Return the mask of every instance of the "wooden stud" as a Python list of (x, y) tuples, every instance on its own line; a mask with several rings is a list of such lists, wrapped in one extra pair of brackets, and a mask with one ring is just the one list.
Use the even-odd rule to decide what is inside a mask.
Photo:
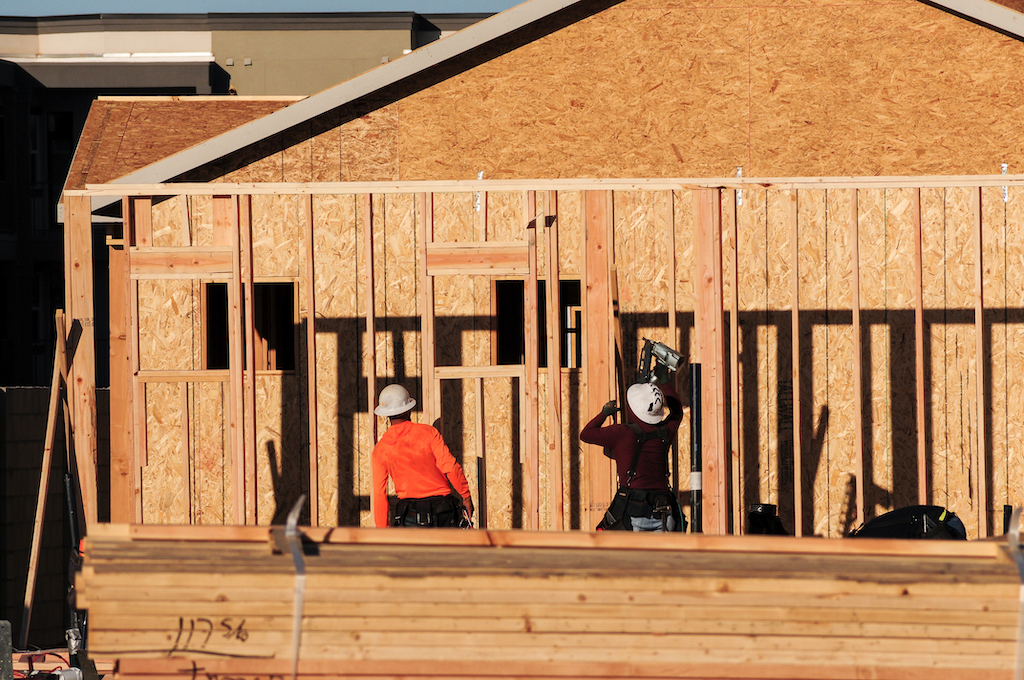
[(73, 441), (86, 528), (96, 524), (98, 516), (97, 481), (97, 456), (94, 329), (92, 225), (91, 200), (87, 197), (68, 197), (65, 204), (68, 212), (65, 225), (67, 286), (66, 300), (72, 332), (78, 332), (78, 341), (70, 360), (70, 405), (72, 413)]
[(243, 334), (245, 349), (245, 368), (244, 372), (245, 390), (243, 406), (244, 457), (243, 461), (245, 524), (257, 524), (259, 520), (257, 509), (258, 504), (256, 492), (256, 460), (257, 456), (256, 427), (256, 355), (257, 336), (255, 327), (254, 265), (252, 235), (252, 207), (251, 196), (244, 195), (239, 198), (239, 219), (240, 247), (242, 260), (242, 293), (244, 301), (244, 323)]
[(185, 516), (189, 525), (195, 523), (195, 513), (196, 507), (193, 502), (193, 491), (194, 487), (192, 473), (192, 446), (189, 415), (190, 410), (188, 382), (183, 381), (179, 383), (181, 418), (181, 434), (183, 443), (182, 450), (182, 478), (184, 482)]
[(231, 309), (229, 316), (229, 369), (231, 373), (231, 387), (229, 403), (229, 426), (231, 433), (231, 464), (233, 503), (233, 518), (235, 524), (242, 525), (246, 523), (245, 486), (245, 426), (244, 422), (245, 378), (245, 361), (243, 345), (242, 301), (243, 297), (241, 261), (242, 256), (240, 226), (242, 219), (242, 197), (236, 197), (233, 201), (232, 219), (233, 259), (233, 275), (229, 285), (229, 298)]
[(731, 477), (733, 486), (733, 533), (740, 534), (745, 530), (745, 519), (743, 491), (743, 479), (744, 469), (742, 457), (740, 453), (740, 397), (739, 374), (739, 278), (738, 239), (739, 207), (737, 190), (732, 190), (731, 195), (733, 208), (731, 224), (732, 240), (732, 247), (730, 251), (731, 267), (730, 310), (731, 321), (730, 326), (730, 417), (731, 437), (730, 445), (733, 468)]
[(423, 401), (422, 410), (426, 422), (431, 425), (440, 415), (440, 401), (435, 399), (434, 388), (436, 378), (434, 374), (436, 359), (435, 339), (436, 337), (434, 311), (434, 279), (427, 271), (426, 254), (433, 237), (433, 194), (419, 193), (417, 197), (417, 225), (418, 231), (420, 276), (419, 280), (421, 329), (421, 360), (422, 366), (421, 389)]
[(371, 439), (374, 444), (377, 440), (377, 417), (373, 415), (376, 397), (377, 356), (375, 276), (373, 225), (374, 220), (373, 207), (373, 194), (362, 194), (360, 205), (363, 225), (366, 269), (365, 306), (365, 318), (369, 368), (367, 372), (367, 401), (368, 411), (371, 415)]
[[(608, 209), (611, 191), (588, 191), (584, 193), (585, 217), (585, 290), (584, 301), (586, 320), (585, 324), (586, 342), (584, 346), (587, 386), (586, 408), (591, 412), (615, 395), (613, 378), (615, 367), (611, 357), (612, 313), (609, 285), (613, 243), (611, 237), (611, 215)], [(614, 469), (599, 447), (588, 445), (587, 467), (588, 497), (583, 519), (588, 526), (596, 523), (594, 518), (601, 517), (609, 505), (613, 490)]]
[(305, 212), (304, 233), (306, 251), (305, 274), (301, 284), (306, 292), (307, 307), (306, 318), (306, 359), (308, 448), (307, 452), (309, 471), (308, 486), (309, 509), (311, 526), (319, 526), (319, 472), (318, 419), (316, 345), (316, 309), (313, 201), (313, 196), (309, 195), (304, 201)]
[(795, 536), (803, 536), (802, 450), (800, 370), (801, 354), (800, 338), (799, 273), (799, 241), (798, 194), (796, 190), (790, 190), (786, 204), (790, 228), (791, 250), (791, 351), (792, 366), (791, 371), (793, 405), (793, 449), (794, 531)]
[(547, 191), (545, 205), (547, 217), (545, 223), (547, 239), (547, 278), (546, 293), (547, 319), (548, 403), (549, 426), (548, 449), (549, 513), (550, 529), (564, 530), (564, 498), (562, 466), (563, 460), (561, 385), (561, 353), (560, 287), (557, 212), (557, 191)]
[(924, 323), (923, 254), (922, 231), (921, 188), (914, 188), (912, 194), (912, 210), (914, 249), (915, 287), (915, 355), (916, 403), (918, 493), (918, 502), (922, 505), (927, 504), (928, 496), (927, 461), (927, 434), (926, 430), (925, 397), (926, 392), (924, 362), (925, 358), (924, 339), (925, 328)]
[[(109, 312), (110, 405), (109, 424), (110, 431), (109, 502), (111, 522), (131, 522), (133, 518), (132, 489), (133, 485), (130, 394), (131, 390), (131, 356), (129, 350), (128, 336), (130, 324), (128, 305), (130, 297), (130, 284), (128, 274), (128, 259), (129, 243), (125, 237), (120, 246), (108, 246), (109, 292), (108, 304)], [(126, 196), (122, 202), (122, 232), (127, 235), (131, 224), (132, 199)]]
[(148, 248), (153, 246), (152, 220), (152, 196), (143, 196), (133, 200), (131, 245), (141, 248)]
[[(482, 377), (473, 378), (474, 389), (474, 434), (475, 450), (478, 461), (482, 461), (486, 471), (486, 455), (483, 399), (484, 393)], [(477, 494), (478, 524), (480, 529), (486, 529), (486, 516), (480, 513), (478, 509), (487, 507), (486, 498), (486, 484), (478, 485)]]
[(975, 430), (977, 434), (977, 454), (975, 458), (974, 481), (979, 511), (978, 520), (979, 539), (987, 538), (989, 530), (987, 446), (985, 384), (987, 369), (985, 355), (985, 324), (982, 213), (982, 189), (977, 187), (972, 189), (972, 206), (974, 222), (973, 234), (975, 258), (975, 321), (976, 343), (976, 387)]
[(187, 195), (179, 195), (182, 219), (182, 232), (181, 237), (183, 246), (188, 247), (192, 246), (189, 198)]
[(537, 210), (536, 192), (524, 192), (526, 230), (529, 258), (529, 272), (526, 277), (524, 299), (524, 331), (526, 379), (524, 383), (525, 417), (523, 421), (525, 437), (522, 441), (523, 453), (523, 505), (527, 529), (540, 529), (539, 394), (539, 352), (537, 252), (537, 222), (543, 219), (543, 213)]
[(853, 365), (854, 417), (854, 434), (857, 524), (859, 526), (865, 521), (865, 495), (866, 481), (864, 477), (863, 404), (862, 378), (863, 356), (861, 326), (859, 241), (859, 210), (857, 189), (851, 189), (851, 244), (852, 298), (851, 302), (854, 348)]
[(695, 313), (698, 354), (701, 362), (704, 396), (701, 415), (704, 425), (702, 429), (703, 465), (703, 502), (704, 532), (711, 534), (726, 533), (728, 526), (727, 484), (724, 445), (724, 340), (723, 328), (724, 316), (721, 270), (721, 191), (717, 189), (700, 189), (694, 193), (696, 274), (695, 279)]

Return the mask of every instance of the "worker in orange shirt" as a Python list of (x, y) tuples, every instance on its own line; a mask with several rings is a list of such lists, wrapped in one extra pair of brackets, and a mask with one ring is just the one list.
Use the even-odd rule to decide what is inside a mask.
[(392, 383), (381, 391), (374, 414), (390, 418), (390, 426), (372, 451), (372, 479), (375, 504), (374, 520), (377, 527), (388, 527), (388, 506), (387, 495), (388, 479), (393, 480), (398, 499), (391, 522), (391, 526), (459, 527), (464, 516), (468, 522), (474, 511), (467, 479), (437, 430), (429, 425), (415, 423), (410, 420), (410, 413), (416, 402), (402, 385)]

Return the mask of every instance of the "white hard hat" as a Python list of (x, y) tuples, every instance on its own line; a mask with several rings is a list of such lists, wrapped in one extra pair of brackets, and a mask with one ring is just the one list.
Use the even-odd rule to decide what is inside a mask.
[(416, 401), (409, 394), (405, 387), (399, 384), (391, 384), (382, 389), (379, 395), (378, 406), (374, 409), (374, 413), (379, 416), (393, 416), (402, 414), (408, 412), (416, 405)]
[(642, 421), (649, 424), (658, 424), (665, 418), (664, 407), (664, 396), (660, 388), (653, 384), (647, 383), (638, 383), (630, 386), (627, 391), (627, 402), (632, 412)]

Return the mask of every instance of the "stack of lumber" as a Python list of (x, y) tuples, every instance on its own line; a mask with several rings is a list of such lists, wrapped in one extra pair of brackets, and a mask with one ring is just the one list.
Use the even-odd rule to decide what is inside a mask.
[[(297, 675), (345, 677), (834, 678), (922, 679), (1013, 678), (1017, 645), (1020, 580), (1010, 548), (1003, 542), (913, 541), (776, 537), (387, 529), (307, 529), (303, 529), (305, 581)], [(296, 566), (278, 527), (172, 527), (109, 525), (97, 527), (85, 542), (85, 562), (76, 582), (80, 606), (89, 609), (89, 653), (116, 660), (116, 678), (288, 678), (292, 671)]]

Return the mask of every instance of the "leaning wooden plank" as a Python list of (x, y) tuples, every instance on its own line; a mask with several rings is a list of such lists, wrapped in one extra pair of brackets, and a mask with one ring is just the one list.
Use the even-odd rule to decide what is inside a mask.
[[(57, 424), (57, 414), (62, 386), (62, 365), (63, 357), (60, 352), (55, 352), (41, 466), (40, 479), (30, 548), (20, 641), (19, 645), (21, 649), (28, 649), (28, 640), (38, 567), (40, 544), (47, 497), (49, 489), (49, 479), (52, 466), (52, 456)], [(56, 333), (60, 336), (64, 334), (63, 310), (56, 310), (55, 315), (55, 323)]]
[(521, 276), (529, 274), (529, 243), (488, 243), (476, 242), (465, 244), (431, 244), (427, 246), (426, 253), (427, 274), (431, 276), (446, 275), (456, 275)]

